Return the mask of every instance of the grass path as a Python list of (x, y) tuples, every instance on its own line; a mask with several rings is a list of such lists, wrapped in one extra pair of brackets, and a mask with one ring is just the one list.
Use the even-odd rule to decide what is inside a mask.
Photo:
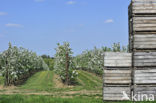
[(43, 71), (36, 73), (36, 74), (29, 78), (25, 84), (20, 87), (23, 89), (28, 89), (42, 91), (69, 91), (88, 90), (93, 90), (102, 88), (102, 78), (99, 77), (94, 74), (86, 72), (87, 71), (77, 71), (79, 72), (78, 79), (78, 84), (80, 85), (72, 86), (65, 86), (61, 81), (58, 75), (57, 75), (52, 71)]
[(22, 89), (26, 89), (41, 90), (48, 90), (52, 88), (53, 88), (54, 84), (53, 86), (54, 82), (53, 84), (53, 79), (54, 73), (51, 71), (42, 71), (40, 72), (39, 72), (35, 74), (27, 80), (25, 84), (21, 86)]
[(102, 95), (102, 79), (94, 74), (86, 72), (87, 71), (77, 71), (79, 72), (78, 81), (78, 85), (72, 86), (65, 86), (61, 81), (58, 75), (57, 75), (52, 71), (42, 71), (35, 74), (26, 81), (25, 84), (22, 85), (17, 87), (0, 88), (0, 94), (11, 95), (17, 94), (28, 95), (50, 95), (54, 97), (66, 97), (82, 96), (95, 96), (99, 98), (100, 97), (101, 99)]
[[(87, 71), (77, 71), (79, 72), (78, 83), (80, 85), (72, 86), (65, 86), (61, 81), (59, 78), (58, 74), (57, 76), (53, 71), (42, 71), (35, 74), (26, 81), (24, 85), (17, 87), (13, 87), (3, 88), (1, 85), (0, 90), (0, 103), (108, 103), (102, 101), (102, 78), (95, 75), (96, 74), (85, 72)], [(115, 102), (118, 103), (133, 103), (131, 102)], [(143, 103), (148, 103), (146, 102), (140, 102)], [(154, 102), (149, 102), (152, 103), (156, 103)]]

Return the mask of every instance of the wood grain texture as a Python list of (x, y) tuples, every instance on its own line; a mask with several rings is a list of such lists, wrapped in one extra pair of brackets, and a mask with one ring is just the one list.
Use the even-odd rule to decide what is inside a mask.
[(135, 70), (134, 75), (134, 83), (137, 84), (156, 84), (156, 67), (155, 69), (151, 68), (145, 68), (142, 70)]
[[(137, 95), (138, 98), (138, 95), (142, 96), (140, 95), (147, 95), (149, 97), (151, 97), (152, 94), (156, 99), (156, 87), (144, 86), (138, 86), (134, 87), (134, 95)], [(145, 100), (147, 99), (145, 98), (147, 96), (145, 96), (144, 96), (143, 100)], [(138, 101), (142, 101), (142, 100), (138, 100)]]
[(156, 66), (156, 52), (135, 52), (133, 56), (133, 62), (134, 66), (138, 67), (137, 66), (143, 67), (146, 66), (152, 67), (150, 66)]
[(127, 93), (130, 98), (130, 87), (104, 87), (103, 90), (103, 100), (126, 100), (122, 98), (123, 96), (123, 91)]
[(133, 17), (133, 31), (156, 31), (156, 17)]
[(128, 84), (126, 85), (131, 84), (131, 70), (117, 70), (113, 69), (115, 70), (104, 70), (104, 79), (103, 79), (105, 84)]
[(147, 34), (141, 35), (143, 34), (136, 34), (138, 35), (134, 35), (134, 47), (132, 48), (137, 49), (156, 49), (156, 34)]
[(138, 13), (147, 14), (152, 13), (156, 13), (156, 1), (154, 0), (132, 0), (132, 12), (135, 14), (140, 14)]
[(156, 3), (156, 1), (154, 0), (132, 0), (132, 3), (147, 3), (151, 4)]
[(104, 53), (104, 66), (107, 67), (130, 67), (132, 63), (131, 58), (132, 54), (131, 56), (131, 53), (121, 53), (107, 52), (109, 53)]

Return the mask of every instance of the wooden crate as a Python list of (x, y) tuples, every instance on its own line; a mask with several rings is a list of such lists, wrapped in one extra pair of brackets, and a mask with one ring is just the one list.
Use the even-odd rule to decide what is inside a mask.
[(110, 101), (115, 101), (128, 100), (124, 98), (123, 99), (123, 92), (127, 93), (130, 98), (131, 85), (132, 77), (131, 79), (132, 71), (131, 67), (132, 65), (132, 55), (131, 53), (107, 52), (105, 53), (104, 54), (104, 66), (103, 83), (103, 100), (106, 101), (112, 100)]
[(135, 69), (134, 74), (134, 84), (139, 85), (152, 85), (156, 84), (156, 67), (154, 68), (148, 67), (150, 68), (139, 68)]
[(103, 90), (103, 100), (106, 101), (108, 100), (115, 101), (127, 100), (128, 99), (124, 99), (123, 96), (123, 92), (127, 94), (129, 98), (130, 96), (130, 87), (104, 87)]
[(133, 55), (133, 66), (136, 67), (152, 67), (156, 66), (156, 52), (134, 52)]
[(154, 0), (132, 0), (132, 13), (136, 15), (143, 14), (156, 14), (156, 1)]
[(104, 78), (103, 78), (105, 85), (130, 85), (131, 83), (131, 72), (130, 68), (118, 69), (120, 68), (116, 68), (112, 70), (104, 70)]
[(148, 33), (147, 34), (145, 33), (146, 34), (141, 33), (137, 33), (137, 35), (134, 35), (134, 43), (133, 41), (134, 45), (133, 43), (133, 49), (147, 49), (145, 50), (150, 49), (148, 50), (152, 49), (155, 49), (156, 51), (156, 34)]
[(107, 52), (105, 53), (104, 54), (104, 66), (107, 67), (131, 67), (132, 61), (131, 62), (132, 54), (130, 53), (125, 53), (117, 52), (119, 53), (115, 52), (116, 53), (112, 52)]
[(156, 14), (155, 17), (145, 16), (137, 17), (133, 17), (133, 32), (136, 31), (142, 31), (140, 32), (145, 31), (150, 31), (148, 32), (152, 31), (156, 31)]
[[(152, 96), (150, 95), (153, 95), (155, 100), (156, 96), (156, 86), (134, 86), (134, 90), (133, 95), (137, 95), (135, 96), (139, 99), (136, 101), (145, 101), (147, 99), (146, 96), (146, 94), (148, 98)], [(143, 97), (143, 98), (142, 99), (142, 97)]]

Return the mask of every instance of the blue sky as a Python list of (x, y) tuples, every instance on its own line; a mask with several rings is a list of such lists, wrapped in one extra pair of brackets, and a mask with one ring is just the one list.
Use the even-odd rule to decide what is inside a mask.
[(47, 54), (53, 56), (55, 53), (56, 43), (66, 41), (70, 42), (72, 48), (75, 55), (80, 53), (84, 50), (91, 49), (95, 46), (99, 47), (103, 46), (107, 46), (111, 47), (114, 42), (119, 42), (123, 45), (128, 45), (128, 6), (131, 0), (0, 0), (0, 53), (8, 48), (8, 43), (9, 41), (14, 45), (23, 47), (33, 51), (40, 55)]

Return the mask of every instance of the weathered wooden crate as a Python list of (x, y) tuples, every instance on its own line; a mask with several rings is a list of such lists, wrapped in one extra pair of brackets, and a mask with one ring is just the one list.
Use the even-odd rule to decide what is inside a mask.
[(152, 67), (156, 66), (156, 52), (134, 52), (133, 55), (133, 66), (136, 67)]
[(131, 69), (132, 63), (131, 59), (132, 61), (132, 55), (131, 53), (127, 53), (111, 52), (107, 52), (105, 53), (104, 54), (104, 76), (102, 77), (104, 77), (103, 81), (104, 79), (104, 84), (107, 85), (130, 85), (131, 83), (131, 74), (132, 70)]
[(103, 91), (103, 100), (106, 101), (108, 100), (115, 101), (128, 100), (124, 98), (123, 99), (123, 92), (126, 93), (130, 98), (131, 85), (132, 77), (131, 79), (132, 71), (131, 67), (132, 65), (132, 55), (131, 53), (107, 52), (108, 53), (104, 53), (104, 66), (103, 83), (104, 84)]
[(134, 84), (141, 85), (154, 85), (155, 84), (156, 86), (156, 67), (152, 68), (150, 67), (148, 68), (139, 68), (135, 69), (134, 74)]
[(129, 46), (131, 53), (133, 50), (134, 49), (139, 49), (146, 50), (151, 49), (156, 50), (156, 17), (133, 17), (133, 21), (132, 19), (130, 20), (129, 21), (129, 44), (130, 48)]
[[(155, 99), (156, 97), (156, 0), (132, 0), (131, 4), (129, 6), (129, 49), (131, 53), (132, 51), (132, 67), (133, 67), (131, 75), (132, 81), (132, 87), (131, 85), (132, 94), (136, 95), (143, 96), (140, 94), (147, 94), (148, 96), (151, 94), (155, 95)], [(141, 101), (139, 97), (138, 96), (138, 101)]]
[(156, 31), (156, 14), (155, 17), (145, 16), (137, 17), (133, 17), (133, 31), (150, 31), (148, 32), (152, 31)]
[(132, 13), (135, 14), (156, 14), (156, 1), (154, 0), (132, 0)]
[(105, 86), (106, 85), (130, 85), (131, 83), (131, 72), (130, 68), (124, 68), (118, 69), (120, 68), (115, 68), (112, 70), (113, 69), (109, 70), (108, 71), (108, 67), (107, 70), (104, 70), (104, 78), (103, 78)]
[[(134, 91), (133, 91), (133, 95), (138, 99), (136, 101), (149, 101), (149, 99), (151, 99), (151, 97), (154, 97), (154, 99), (156, 98), (156, 86), (134, 86)], [(135, 100), (134, 101), (135, 101)]]
[(127, 96), (130, 97), (130, 87), (104, 87), (103, 92), (103, 100), (105, 101), (109, 100), (107, 101), (111, 100), (109, 101), (115, 101), (128, 100), (128, 99), (123, 98), (123, 94), (127, 93), (125, 94), (129, 95)]
[(131, 67), (132, 61), (131, 62), (132, 54), (130, 53), (123, 53), (119, 52), (121, 53), (117, 52), (113, 53), (115, 52), (107, 52), (105, 53), (104, 54), (104, 66), (107, 67)]
[(156, 33), (138, 33), (135, 35), (134, 36), (133, 49), (147, 49), (145, 50), (150, 49), (148, 50), (152, 49), (155, 49), (156, 51)]

